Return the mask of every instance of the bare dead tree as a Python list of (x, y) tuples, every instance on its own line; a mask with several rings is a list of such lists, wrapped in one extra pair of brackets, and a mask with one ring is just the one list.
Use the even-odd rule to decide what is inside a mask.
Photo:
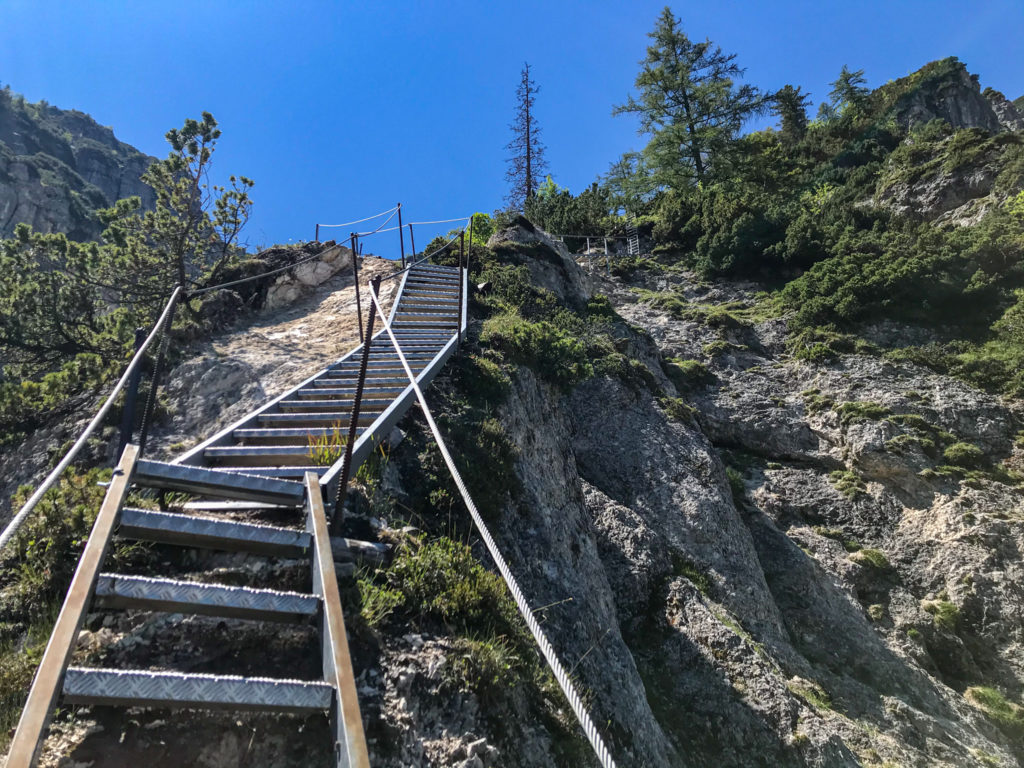
[(510, 126), (514, 138), (505, 146), (512, 154), (507, 160), (508, 168), (505, 179), (511, 185), (505, 201), (514, 209), (522, 211), (527, 200), (535, 194), (548, 169), (544, 146), (540, 140), (540, 132), (534, 112), (534, 101), (539, 89), (530, 77), (530, 65), (524, 62), (520, 83), (516, 91), (516, 116)]

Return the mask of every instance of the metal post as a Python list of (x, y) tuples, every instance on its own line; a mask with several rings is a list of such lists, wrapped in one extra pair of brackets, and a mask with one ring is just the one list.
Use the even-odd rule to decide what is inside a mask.
[(398, 205), (398, 248), (401, 249), (401, 267), (402, 269), (406, 268), (406, 234), (401, 229), (401, 202)]
[[(347, 487), (351, 474), (351, 465), (354, 445), (356, 440), (360, 409), (368, 365), (372, 334), (375, 318), (375, 310), (371, 300), (367, 322), (367, 339), (363, 345), (358, 379), (352, 407), (347, 440), (345, 446), (344, 462), (336, 491), (333, 515), (331, 522), (331, 530), (334, 535), (340, 535), (343, 518), (343, 509)], [(374, 294), (378, 293), (381, 280), (379, 276), (370, 281)]]
[[(178, 299), (176, 298), (167, 315), (162, 328), (159, 348), (153, 370), (150, 389), (140, 428), (139, 444), (139, 456), (143, 455), (145, 451), (150, 425), (155, 408), (158, 391), (159, 382), (167, 352), (170, 334)], [(180, 290), (175, 297), (180, 297), (182, 292)]]
[(470, 220), (469, 234), (470, 232), (469, 245), (467, 252), (466, 263), (466, 267), (467, 282), (468, 280), (469, 270), (472, 251), (474, 231), (474, 217), (471, 215)]
[(586, 249), (588, 254), (591, 248), (591, 240), (589, 236), (586, 239)]
[(414, 263), (416, 260), (416, 251), (414, 242), (413, 231), (413, 224), (409, 223), (408, 225), (410, 233), (411, 253), (411, 258)]
[(464, 283), (463, 265), (465, 246), (465, 228), (460, 233), (459, 267), (457, 272), (458, 276), (458, 285), (459, 289), (458, 296), (457, 344), (461, 346), (463, 315)]
[(319, 243), (319, 229), (320, 225), (316, 223), (315, 237), (315, 241)]
[(365, 343), (366, 340), (364, 336), (363, 330), (361, 310), (361, 303), (359, 287), (359, 279), (357, 249), (357, 237), (355, 233), (350, 233), (350, 243), (352, 252), (353, 264), (353, 272), (355, 291), (357, 306), (357, 319), (359, 330), (360, 343)]
[[(126, 446), (130, 442), (134, 424), (138, 391), (141, 383), (142, 367), (138, 366), (129, 381), (126, 390), (120, 429), (120, 440), (116, 455), (121, 457)], [(135, 329), (134, 350), (137, 355), (147, 335), (145, 329), (139, 328)]]
[(361, 719), (354, 673), (346, 633), (343, 613), (320, 483), (316, 473), (306, 472), (304, 478), (306, 493), (307, 529), (312, 535), (311, 557), (313, 590), (321, 599), (322, 607), (319, 615), (323, 677), (337, 692), (330, 712), (335, 745), (334, 765), (349, 768), (369, 768), (369, 756)]

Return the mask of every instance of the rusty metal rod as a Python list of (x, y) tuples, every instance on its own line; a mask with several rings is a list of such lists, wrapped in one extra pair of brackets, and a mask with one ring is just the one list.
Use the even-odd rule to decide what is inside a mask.
[(404, 269), (406, 265), (405, 259), (404, 242), (404, 234), (402, 230), (402, 224), (401, 203), (398, 203), (398, 228), (400, 240), (400, 248), (402, 269)]
[(357, 308), (357, 320), (359, 331), (360, 342), (364, 344), (366, 340), (364, 336), (361, 309), (361, 303), (359, 285), (359, 276), (357, 250), (357, 235), (354, 233), (350, 233), (350, 241), (352, 253), (353, 267), (353, 275)]
[(458, 274), (458, 309), (457, 332), (457, 345), (461, 345), (462, 336), (463, 306), (464, 293), (463, 264), (465, 252), (465, 228), (459, 235), (460, 246), (459, 251), (457, 276)]
[[(374, 309), (371, 303), (367, 320), (367, 339), (363, 345), (359, 371), (353, 403), (345, 448), (344, 461), (335, 496), (333, 515), (331, 522), (331, 530), (334, 535), (340, 535), (343, 521), (343, 508), (351, 473), (351, 465), (354, 446), (356, 439), (361, 404), (368, 365), (375, 315)], [(378, 275), (370, 281), (371, 289), (375, 295), (379, 290), (381, 279)]]
[(414, 262), (416, 259), (416, 251), (414, 242), (413, 229), (413, 223), (409, 223), (408, 226), (410, 234), (411, 252), (411, 258)]
[[(140, 367), (135, 369), (127, 385), (123, 407), (119, 444), (116, 456), (120, 457), (131, 438), (134, 428), (138, 393), (141, 382), (142, 371)], [(134, 355), (138, 354), (146, 338), (146, 331), (142, 328), (136, 328), (134, 342)]]

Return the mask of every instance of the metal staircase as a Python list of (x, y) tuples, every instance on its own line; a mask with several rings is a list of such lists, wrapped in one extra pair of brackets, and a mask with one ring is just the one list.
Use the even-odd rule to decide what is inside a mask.
[[(331, 716), (336, 766), (369, 766), (340, 600), (335, 562), (352, 563), (352, 544), (372, 553), (375, 545), (330, 536), (324, 498), (337, 487), (346, 458), (322, 466), (315, 463), (315, 439), (331, 439), (351, 423), (354, 408), (357, 414), (350, 466), (356, 468), (413, 403), (416, 394), (385, 334), (370, 338), (367, 355), (362, 344), (335, 363), (169, 463), (139, 459), (139, 447), (129, 443), (114, 474), (37, 673), (8, 755), (8, 768), (30, 768), (38, 756), (56, 703), (264, 711), (286, 713), (326, 712)], [(312, 624), (319, 628), (323, 674), (319, 679), (303, 680), (199, 674), (172, 671), (69, 667), (79, 632), (89, 612), (134, 609), (266, 622)], [(105, 557), (115, 537), (192, 548), (231, 551), (285, 559), (308, 559), (313, 590), (305, 593), (103, 572)], [(432, 379), (456, 349), (466, 325), (466, 269), (421, 264), (404, 271), (391, 314), (392, 328), (422, 388)], [(194, 497), (180, 513), (125, 507), (132, 488), (179, 491)], [(218, 515), (236, 509), (270, 509), (283, 520), (292, 517), (293, 527), (238, 522)], [(336, 526), (342, 510), (335, 509), (333, 522)]]
[(635, 215), (629, 214), (626, 220), (627, 250), (628, 256), (638, 256), (640, 252), (639, 238), (636, 223)]

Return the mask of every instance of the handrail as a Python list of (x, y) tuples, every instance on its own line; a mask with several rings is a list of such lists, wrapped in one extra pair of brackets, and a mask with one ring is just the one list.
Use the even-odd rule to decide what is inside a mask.
[(152, 331), (136, 352), (119, 380), (103, 405), (87, 426), (75, 443), (13, 518), (0, 536), (0, 552), (7, 545), (41, 499), (75, 458), (97, 427), (103, 420), (134, 371), (140, 364), (146, 350), (160, 332), (169, 314), (173, 309), (182, 290), (182, 286), (176, 286), (161, 315), (154, 325)]
[(388, 209), (380, 213), (358, 220), (340, 224), (316, 224), (317, 227), (333, 228), (340, 227), (344, 227), (378, 218), (397, 209), (397, 206)]
[(439, 430), (427, 402), (389, 321), (385, 314), (374, 286), (370, 286), (371, 307), (379, 314), (385, 331), (408, 378), (438, 449), (492, 560), (509, 590), (515, 604), (564, 694), (603, 768), (616, 768), (616, 763), (604, 742), (572, 680), (542, 628), (498, 546), (471, 496)]
[[(381, 281), (386, 281), (399, 276), (440, 253), (452, 245), (459, 236), (466, 231), (464, 228), (458, 232), (444, 245), (432, 252), (423, 256), (419, 259), (408, 264), (405, 268), (397, 270), (385, 276), (381, 277)], [(463, 220), (459, 218), (457, 221)]]
[(129, 443), (122, 454), (78, 564), (36, 674), (12, 741), (7, 764), (8, 768), (30, 768), (34, 765), (59, 693), (61, 683), (70, 660), (91, 599), (94, 592), (97, 579), (128, 492), (139, 454), (139, 448)]

